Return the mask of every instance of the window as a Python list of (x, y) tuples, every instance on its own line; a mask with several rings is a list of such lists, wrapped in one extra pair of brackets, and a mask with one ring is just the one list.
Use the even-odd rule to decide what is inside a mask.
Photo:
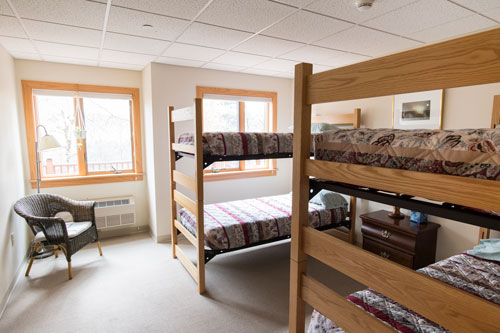
[(62, 148), (40, 152), (40, 165), (41, 187), (63, 186), (124, 181), (142, 180), (142, 151), (141, 147), (139, 89), (30, 81), (22, 81), (25, 112), (26, 128), (30, 165), (31, 186), (36, 187), (36, 152), (35, 141), (47, 133), (55, 137)]
[[(277, 93), (272, 92), (206, 87), (197, 87), (197, 98), (203, 98), (203, 132), (276, 132), (277, 103)], [(218, 162), (214, 163), (205, 170), (205, 180), (215, 180), (276, 175), (275, 160), (251, 160), (249, 161), (240, 161)]]

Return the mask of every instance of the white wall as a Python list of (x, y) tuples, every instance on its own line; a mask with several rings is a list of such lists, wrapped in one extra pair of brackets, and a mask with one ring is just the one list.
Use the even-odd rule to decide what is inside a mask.
[[(0, 316), (6, 301), (7, 294), (26, 255), (29, 245), (27, 224), (23, 219), (16, 215), (12, 208), (15, 201), (24, 196), (25, 192), (21, 147), (20, 125), (19, 121), (13, 58), (0, 45), (0, 107), (2, 119), (0, 123), (0, 177), (0, 291)], [(11, 244), (10, 235), (14, 234), (14, 245)]]
[[(292, 80), (239, 73), (175, 66), (154, 63), (151, 65), (153, 106), (152, 110), (153, 114), (152, 129), (147, 127), (146, 131), (153, 130), (154, 140), (154, 151), (157, 222), (157, 237), (161, 240), (170, 234), (169, 175), (168, 130), (167, 113), (169, 105), (179, 108), (191, 106), (196, 95), (196, 85), (230, 88), (271, 91), (278, 91), (278, 131), (286, 131), (293, 119), (293, 91)], [(262, 196), (288, 193), (291, 189), (291, 159), (277, 161), (278, 172), (276, 176), (246, 179), (205, 182), (205, 203), (210, 203)], [(189, 168), (191, 162), (184, 158), (179, 167)]]
[[(468, 87), (447, 89), (444, 93), (443, 129), (476, 128), (490, 128), (493, 103), (493, 95), (500, 95), (500, 83)], [(361, 108), (361, 126), (368, 128), (392, 128), (392, 96), (386, 96), (377, 98), (321, 104), (313, 106), (313, 114), (346, 113), (357, 107)], [(445, 258), (472, 248), (477, 242), (479, 229), (477, 227), (436, 217), (430, 217), (431, 221), (439, 223), (441, 227), (438, 232), (437, 259)], [(358, 199), (358, 215), (381, 209), (390, 210), (392, 207)], [(361, 244), (361, 222), (358, 216), (357, 227), (357, 241)]]
[[(15, 60), (16, 82), (20, 118), (22, 122), (22, 149), (25, 168), (24, 173), (25, 182), (28, 192), (37, 191), (28, 187), (29, 167), (24, 121), (21, 80), (51, 81), (55, 82), (89, 84), (138, 88), (142, 88), (142, 77), (141, 72), (135, 71), (65, 64), (24, 60)], [(58, 194), (75, 199), (89, 199), (129, 195), (134, 195), (136, 200), (137, 226), (149, 224), (149, 217), (146, 180), (139, 181), (114, 183), (46, 188), (40, 191)], [(144, 134), (144, 122), (141, 91), (141, 124)], [(142, 142), (144, 152), (144, 138)]]

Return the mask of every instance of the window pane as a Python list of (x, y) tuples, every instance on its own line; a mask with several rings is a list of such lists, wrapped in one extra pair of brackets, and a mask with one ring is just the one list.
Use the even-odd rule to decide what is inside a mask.
[(268, 102), (245, 102), (245, 132), (264, 132), (268, 131), (268, 110), (267, 112)]
[(239, 169), (240, 167), (239, 161), (225, 161), (221, 162), (216, 162), (212, 164), (209, 168), (209, 170), (216, 171), (220, 170)]
[[(268, 102), (245, 102), (245, 131), (250, 132), (267, 132), (268, 130), (269, 117), (268, 116)], [(248, 161), (245, 161), (245, 169), (262, 169), (268, 167), (267, 160), (252, 160)]]
[(97, 98), (83, 98), (83, 112), (85, 117), (86, 133), (87, 163), (88, 172), (95, 172), (119, 170), (133, 170), (132, 154), (131, 109), (129, 100)]
[[(61, 148), (40, 153), (41, 167), (41, 171), (42, 177), (49, 177), (79, 174), (78, 164), (77, 145), (75, 134), (75, 116), (74, 99), (71, 97), (49, 96), (36, 96), (36, 105), (38, 121), (38, 125), (43, 125), (47, 130), (48, 134), (53, 135), (62, 146)], [(43, 137), (45, 134), (44, 128), (39, 128), (39, 138)]]
[(203, 114), (204, 112), (203, 122), (204, 132), (239, 132), (239, 101), (216, 100), (204, 99), (203, 102)]

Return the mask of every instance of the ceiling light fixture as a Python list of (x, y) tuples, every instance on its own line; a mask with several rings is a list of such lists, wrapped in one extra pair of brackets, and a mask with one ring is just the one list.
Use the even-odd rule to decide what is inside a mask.
[(143, 24), (142, 27), (143, 29), (148, 30), (152, 30), (153, 28), (154, 27), (150, 24)]
[(361, 11), (366, 11), (372, 8), (373, 4), (375, 0), (355, 0), (355, 4), (358, 10)]

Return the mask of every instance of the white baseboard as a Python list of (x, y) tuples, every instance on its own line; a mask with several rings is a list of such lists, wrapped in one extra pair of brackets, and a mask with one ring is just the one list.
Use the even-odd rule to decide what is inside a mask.
[(171, 241), (171, 236), (170, 234), (168, 235), (164, 235), (156, 236), (156, 239), (154, 238), (155, 239), (157, 243), (170, 243)]
[(0, 319), (1, 319), (4, 313), (8, 303), (17, 284), (20, 278), (24, 275), (23, 273), (28, 263), (28, 256), (25, 256), (23, 260), (17, 269), (15, 275), (14, 279), (11, 282), (9, 286), (0, 303)]

